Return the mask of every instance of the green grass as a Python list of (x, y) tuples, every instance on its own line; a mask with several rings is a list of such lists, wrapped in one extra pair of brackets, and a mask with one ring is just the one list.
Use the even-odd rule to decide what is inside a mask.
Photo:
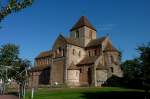
[[(102, 88), (48, 88), (50, 89), (46, 88), (40, 89), (36, 90), (34, 95), (34, 99), (111, 99), (109, 98), (122, 99), (132, 98), (139, 99), (144, 99), (144, 94), (145, 94), (142, 90), (130, 89), (115, 87), (104, 87)], [(26, 99), (30, 99), (31, 93), (30, 89), (27, 93), (26, 98)]]

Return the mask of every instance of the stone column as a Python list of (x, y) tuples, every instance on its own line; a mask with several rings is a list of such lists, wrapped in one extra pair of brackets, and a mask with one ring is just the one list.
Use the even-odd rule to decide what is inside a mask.
[(96, 78), (96, 67), (94, 63), (92, 66), (92, 86), (96, 86), (97, 85)]
[(68, 62), (69, 58), (68, 60), (69, 54), (69, 46), (67, 44), (65, 47), (65, 58), (64, 62), (65, 60), (64, 67), (64, 83), (67, 84), (67, 66), (69, 65)]

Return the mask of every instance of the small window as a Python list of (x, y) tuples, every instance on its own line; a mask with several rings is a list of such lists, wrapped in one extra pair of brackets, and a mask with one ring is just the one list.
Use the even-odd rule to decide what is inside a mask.
[(82, 68), (80, 68), (80, 73), (82, 73)]
[(111, 60), (111, 62), (114, 62), (114, 57), (112, 56), (110, 56)]
[(73, 55), (75, 55), (75, 49), (73, 49)]
[(113, 67), (112, 66), (111, 69), (110, 67), (112, 74), (114, 71)]
[(97, 50), (94, 50), (94, 54), (96, 57), (97, 53)]
[(88, 55), (91, 56), (90, 50), (89, 52), (88, 50)]
[(79, 31), (77, 30), (75, 34), (75, 37), (78, 38), (79, 38)]
[(81, 55), (81, 51), (79, 51), (79, 58)]
[(61, 52), (61, 47), (58, 48), (59, 52), (60, 54)]

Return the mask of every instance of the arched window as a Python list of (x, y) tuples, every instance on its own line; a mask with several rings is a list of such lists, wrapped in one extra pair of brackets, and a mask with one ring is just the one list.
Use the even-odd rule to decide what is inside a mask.
[(91, 52), (89, 51), (88, 50), (88, 55), (91, 56)]
[(79, 58), (81, 55), (81, 51), (79, 51)]
[(61, 47), (58, 48), (59, 52), (60, 54), (61, 52)]
[(113, 74), (114, 70), (112, 66), (110, 69)]
[(72, 54), (75, 55), (75, 50), (74, 48)]
[(94, 53), (95, 57), (97, 54), (97, 50), (95, 48)]
[(79, 31), (77, 30), (75, 34), (75, 38), (79, 38)]
[(112, 56), (110, 56), (111, 60), (111, 62), (114, 62), (114, 57)]
[(80, 73), (82, 73), (82, 68), (80, 68)]

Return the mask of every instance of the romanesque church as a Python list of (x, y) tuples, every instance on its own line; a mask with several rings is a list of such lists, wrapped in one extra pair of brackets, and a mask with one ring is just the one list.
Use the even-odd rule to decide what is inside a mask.
[(100, 86), (105, 83), (107, 79), (113, 75), (120, 77), (122, 76), (122, 71), (120, 65), (120, 57), (119, 52), (113, 45), (108, 36), (101, 37), (97, 37), (96, 34), (97, 32), (95, 28), (88, 20), (85, 16), (81, 16), (74, 26), (70, 29), (70, 33), (69, 37), (65, 37), (61, 34), (58, 36), (54, 43), (52, 48), (47, 51), (42, 51), (44, 52), (39, 53), (35, 59), (35, 64), (34, 69), (33, 67), (31, 71), (32, 81), (33, 85), (36, 86), (50, 84), (48, 85), (59, 84), (64, 84), (68, 86)]

